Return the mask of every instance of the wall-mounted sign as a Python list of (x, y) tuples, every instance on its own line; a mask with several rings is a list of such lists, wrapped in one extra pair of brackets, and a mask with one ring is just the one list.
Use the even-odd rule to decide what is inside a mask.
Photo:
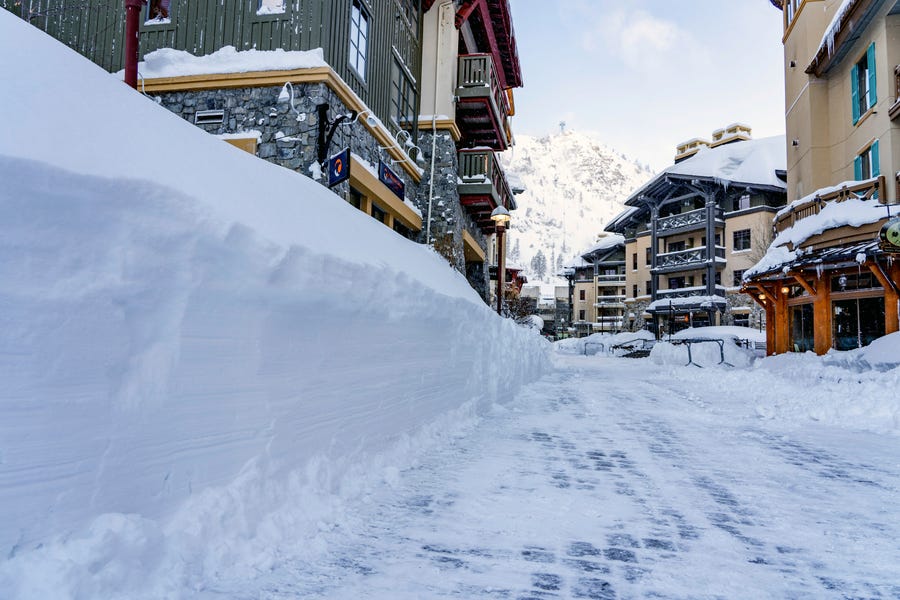
[(895, 217), (887, 221), (882, 227), (879, 236), (879, 246), (882, 251), (888, 253), (900, 253), (900, 217)]
[(391, 169), (383, 161), (379, 161), (379, 180), (383, 183), (402, 200), (405, 198), (405, 185), (402, 179)]
[(348, 179), (350, 174), (350, 150), (349, 147), (328, 159), (328, 186), (332, 187)]

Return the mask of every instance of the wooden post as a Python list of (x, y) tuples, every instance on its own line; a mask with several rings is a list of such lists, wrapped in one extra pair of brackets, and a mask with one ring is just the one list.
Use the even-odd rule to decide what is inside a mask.
[(892, 272), (896, 269), (892, 266), (886, 274), (879, 264), (869, 262), (868, 267), (885, 290), (884, 295), (885, 323), (885, 335), (899, 331), (900, 329), (900, 315), (898, 315), (898, 301), (900, 298), (896, 290), (896, 280), (891, 282), (891, 278), (896, 276)]
[(774, 305), (771, 301), (767, 301), (764, 305), (766, 316), (766, 329), (767, 349), (766, 353), (768, 357), (776, 354), (776, 349), (775, 310)]
[(776, 323), (775, 334), (776, 332), (776, 353), (784, 353), (790, 351), (790, 323), (787, 300), (788, 294), (781, 293), (780, 286), (772, 291), (776, 301), (774, 307)]
[(824, 355), (832, 348), (832, 325), (831, 290), (830, 279), (827, 274), (824, 277), (818, 276), (815, 287), (818, 293), (814, 305), (814, 348), (817, 355)]

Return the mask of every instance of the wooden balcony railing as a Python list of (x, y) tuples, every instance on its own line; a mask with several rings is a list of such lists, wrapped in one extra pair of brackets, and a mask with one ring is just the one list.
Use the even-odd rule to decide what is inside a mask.
[[(701, 265), (706, 263), (707, 248), (704, 246), (700, 247), (657, 255), (656, 270), (678, 268), (690, 268), (696, 265)], [(725, 260), (725, 248), (721, 246), (715, 246), (715, 258)]]
[(785, 210), (776, 217), (774, 224), (776, 235), (793, 226), (799, 221), (810, 216), (817, 215), (825, 205), (831, 202), (842, 202), (849, 199), (869, 200), (884, 203), (885, 194), (879, 190), (885, 190), (885, 179), (883, 175), (874, 178), (858, 182), (852, 185), (846, 185), (823, 194), (817, 195), (808, 201)]
[[(458, 98), (457, 118), (465, 138), (475, 145), (485, 145), (497, 150), (505, 150), (509, 144), (508, 119), (510, 112), (510, 102), (506, 91), (500, 85), (491, 54), (471, 54), (460, 56), (458, 60), (458, 74), (456, 94)], [(484, 117), (488, 117), (489, 129), (484, 127)]]
[[(699, 227), (706, 224), (706, 209), (703, 208), (657, 219), (657, 232), (661, 235), (665, 235), (676, 230), (681, 231)], [(721, 208), (717, 208), (715, 217), (718, 221), (724, 219), (724, 212)]]

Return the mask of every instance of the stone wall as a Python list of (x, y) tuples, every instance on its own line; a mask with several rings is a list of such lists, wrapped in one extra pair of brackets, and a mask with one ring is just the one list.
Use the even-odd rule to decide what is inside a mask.
[[(319, 123), (316, 105), (326, 103), (330, 106), (329, 120), (352, 112), (325, 83), (294, 84), (294, 111), (289, 101), (279, 100), (282, 86), (157, 93), (153, 97), (165, 108), (213, 135), (236, 134), (258, 132), (257, 155), (261, 158), (319, 180), (324, 185), (328, 185), (318, 166), (316, 147)], [(427, 243), (429, 204), (431, 210), (430, 243), (456, 269), (466, 276), (473, 288), (487, 301), (490, 281), (487, 266), (482, 263), (466, 263), (462, 235), (465, 228), (485, 251), (489, 241), (460, 205), (458, 190), (458, 158), (456, 145), (449, 131), (439, 129), (434, 137), (429, 129), (421, 132), (417, 145), (422, 149), (424, 173), (418, 185), (389, 155), (363, 124), (365, 115), (356, 122), (338, 126), (327, 152), (330, 157), (348, 146), (352, 152), (377, 169), (380, 160), (388, 164), (406, 185), (406, 199), (421, 211), (424, 229), (415, 238), (420, 243)], [(196, 124), (197, 111), (224, 110), (224, 117), (221, 123)], [(350, 188), (348, 181), (332, 188), (338, 196), (348, 200)], [(435, 174), (432, 182), (430, 170), (433, 136), (435, 153)]]

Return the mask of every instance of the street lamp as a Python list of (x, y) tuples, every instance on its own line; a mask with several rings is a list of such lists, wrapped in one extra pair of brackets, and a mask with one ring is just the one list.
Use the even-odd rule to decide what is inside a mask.
[(502, 298), (503, 282), (505, 271), (503, 245), (503, 237), (505, 229), (510, 220), (510, 212), (503, 206), (499, 204), (492, 212), (490, 217), (494, 222), (496, 227), (497, 237), (497, 310), (498, 314), (502, 314)]

